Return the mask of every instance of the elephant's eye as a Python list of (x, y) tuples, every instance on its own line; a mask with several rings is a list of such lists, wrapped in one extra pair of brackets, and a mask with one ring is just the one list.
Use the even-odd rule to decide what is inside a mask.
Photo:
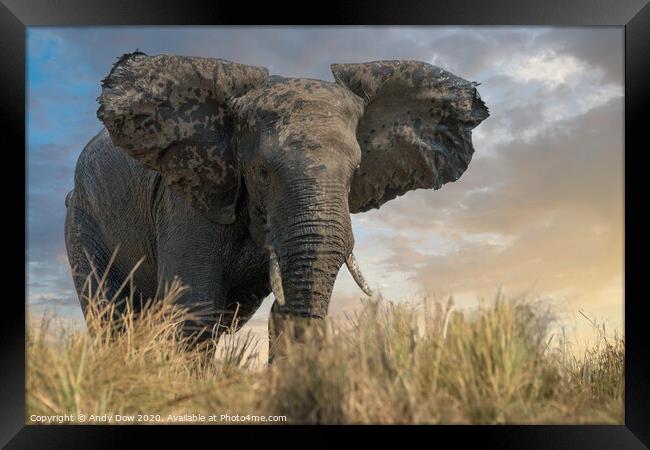
[(264, 166), (260, 166), (258, 170), (259, 176), (262, 181), (267, 181), (269, 177), (268, 169)]

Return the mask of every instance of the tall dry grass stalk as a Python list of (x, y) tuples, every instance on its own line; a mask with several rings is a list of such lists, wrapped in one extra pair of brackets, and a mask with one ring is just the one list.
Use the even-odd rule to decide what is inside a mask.
[(184, 289), (176, 279), (156, 301), (148, 301), (139, 313), (132, 307), (133, 298), (126, 297), (124, 314), (116, 314), (114, 299), (106, 299), (104, 289), (94, 289), (86, 313), (87, 326), (83, 331), (53, 325), (53, 317), (30, 318), (27, 347), (27, 416), (57, 414), (160, 414), (165, 421), (169, 415), (194, 414), (286, 415), (289, 423), (470, 423), (474, 424), (527, 423), (623, 423), (623, 372), (624, 340), (621, 336), (608, 337), (603, 327), (593, 324), (600, 339), (580, 357), (572, 354), (568, 345), (550, 346), (553, 316), (542, 304), (522, 299), (506, 299), (500, 296), (471, 315), (453, 309), (453, 301), (424, 300), (419, 305), (395, 304), (379, 299), (367, 300), (356, 314), (343, 320), (329, 320), (308, 330), (304, 343), (284, 342), (285, 354), (270, 367), (254, 368), (256, 340), (249, 334), (225, 335), (219, 344), (212, 340), (197, 348), (181, 334), (181, 324), (190, 314), (175, 302)]

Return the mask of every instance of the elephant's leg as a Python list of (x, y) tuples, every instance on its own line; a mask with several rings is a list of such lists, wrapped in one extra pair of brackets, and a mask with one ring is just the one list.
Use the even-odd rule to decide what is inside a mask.
[[(123, 313), (125, 307), (125, 299), (130, 296), (130, 285), (119, 291), (126, 276), (114, 261), (110, 264), (114, 249), (109, 249), (102, 238), (102, 234), (95, 220), (82, 209), (70, 204), (67, 211), (65, 226), (65, 240), (68, 257), (72, 272), (73, 280), (80, 302), (84, 316), (87, 318), (91, 301), (106, 300), (116, 300), (116, 314)], [(99, 281), (105, 279), (100, 287)], [(103, 293), (98, 293), (101, 287)], [(132, 294), (137, 295), (137, 291)], [(108, 274), (104, 277), (107, 270)]]
[[(224, 324), (230, 324), (235, 332), (250, 319), (259, 308), (265, 297), (269, 295), (270, 289), (267, 273), (268, 264), (262, 260), (258, 267), (255, 265), (249, 265), (248, 270), (251, 272), (244, 279), (230, 277), (230, 280), (238, 283), (229, 290), (226, 304), (226, 308), (230, 313)], [(241, 264), (241, 260), (239, 260), (231, 266), (236, 267)]]
[(226, 308), (228, 312), (223, 318), (224, 331), (236, 331), (246, 324), (259, 308), (265, 296), (250, 289), (245, 287), (238, 287), (229, 292)]
[(183, 251), (179, 251), (187, 242), (182, 238), (172, 243), (173, 250), (168, 249), (166, 245), (159, 246), (159, 270), (158, 275), (160, 296), (162, 296), (165, 288), (175, 277), (179, 278), (182, 284), (186, 289), (177, 300), (178, 305), (187, 309), (192, 317), (184, 322), (183, 329), (185, 335), (195, 337), (199, 341), (203, 341), (212, 337), (214, 332), (218, 335), (222, 331), (223, 323), (229, 315), (226, 305), (226, 289), (222, 275), (222, 268), (219, 261), (194, 257), (192, 252), (187, 248)]
[(229, 312), (226, 304), (228, 289), (228, 281), (224, 276), (224, 269), (227, 265), (231, 247), (226, 231), (226, 227), (210, 222), (193, 209), (177, 195), (167, 189), (160, 202), (156, 217), (158, 268), (158, 289), (161, 296), (165, 286), (177, 276), (186, 288), (177, 301), (179, 305), (187, 308), (193, 317), (185, 322), (183, 329), (186, 335), (194, 337), (201, 341), (211, 338), (214, 331), (219, 332), (224, 318)]
[(268, 274), (268, 259), (265, 251), (255, 244), (250, 237), (236, 244), (238, 250), (236, 256), (228, 267), (226, 274), (231, 286), (228, 293), (227, 309), (233, 313), (230, 318), (236, 330), (243, 326), (258, 309), (264, 298), (270, 294), (270, 286)]

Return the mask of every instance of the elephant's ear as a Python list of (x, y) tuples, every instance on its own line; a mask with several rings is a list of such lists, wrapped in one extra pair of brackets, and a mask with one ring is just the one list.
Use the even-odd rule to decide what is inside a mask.
[(471, 130), (488, 116), (488, 109), (478, 95), (476, 85), (430, 64), (414, 61), (380, 61), (358, 64), (335, 64), (331, 67), (336, 81), (349, 89), (365, 102), (365, 109), (357, 128), (357, 138), (363, 155), (358, 173), (353, 179), (349, 199), (350, 212), (360, 212), (374, 208), (410, 190), (421, 188), (439, 189), (445, 183), (457, 180), (466, 169), (474, 151), (471, 141)]
[(148, 168), (157, 171), (171, 188), (184, 195), (191, 205), (211, 220), (223, 224), (234, 223), (240, 178), (233, 147), (235, 122), (230, 105), (233, 99), (264, 82), (269, 75), (266, 69), (239, 64), (217, 59), (163, 55), (149, 56), (139, 52), (122, 56), (103, 81), (97, 116), (105, 125), (115, 145), (121, 148)]

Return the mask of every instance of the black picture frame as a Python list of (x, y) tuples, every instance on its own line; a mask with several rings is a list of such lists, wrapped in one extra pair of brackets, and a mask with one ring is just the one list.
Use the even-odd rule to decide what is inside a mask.
[[(70, 0), (0, 0), (0, 122), (5, 143), (12, 142), (11, 147), (4, 147), (3, 202), (9, 216), (23, 208), (26, 222), (26, 193), (21, 198), (16, 187), (21, 181), (26, 189), (26, 173), (5, 159), (12, 156), (26, 164), (17, 149), (25, 145), (25, 71), (26, 27), (37, 26), (168, 25), (271, 25), (440, 25), (621, 26), (625, 28), (625, 323), (626, 351), (625, 424), (620, 426), (573, 425), (557, 426), (436, 426), (400, 427), (246, 427), (263, 432), (270, 440), (280, 431), (305, 434), (311, 442), (331, 433), (338, 435), (360, 429), (382, 439), (390, 433), (404, 443), (421, 437), (430, 443), (449, 442), (461, 447), (471, 442), (490, 448), (545, 449), (555, 448), (632, 449), (650, 447), (650, 361), (648, 316), (643, 313), (644, 298), (640, 273), (646, 251), (640, 232), (649, 228), (641, 203), (644, 199), (645, 169), (639, 158), (647, 149), (641, 145), (650, 97), (647, 79), (650, 57), (650, 6), (646, 0), (547, 0), (541, 1), (521, 0), (479, 1), (465, 0), (426, 2), (413, 0), (350, 2), (324, 2), (319, 6), (306, 3), (258, 4), (228, 0), (165, 2), (145, 0), (94, 1)], [(4, 295), (0, 314), (2, 339), (0, 398), (0, 443), (8, 448), (83, 448), (126, 447), (142, 432), (152, 431), (146, 436), (170, 443), (171, 433), (181, 433), (192, 437), (184, 443), (195, 446), (202, 439), (213, 439), (217, 435), (211, 426), (55, 426), (25, 425), (25, 351), (24, 304), (14, 295)], [(7, 230), (10, 236), (26, 236), (26, 223)], [(221, 427), (220, 436), (226, 431), (249, 432), (236, 427)]]

